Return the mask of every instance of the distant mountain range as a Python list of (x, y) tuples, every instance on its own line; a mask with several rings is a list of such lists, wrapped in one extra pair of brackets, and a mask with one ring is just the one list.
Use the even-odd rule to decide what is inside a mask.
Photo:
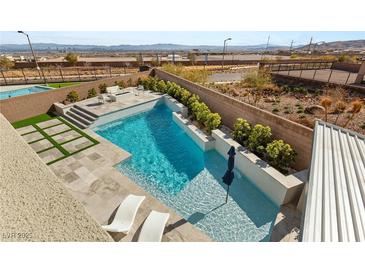
[[(44, 52), (70, 51), (83, 52), (124, 52), (153, 51), (189, 51), (193, 50), (218, 52), (222, 51), (222, 46), (202, 45), (197, 46), (191, 45), (167, 44), (134, 45), (115, 45), (111, 46), (89, 45), (76, 45), (66, 44), (44, 43), (34, 43), (33, 46), (34, 50)], [(356, 49), (365, 50), (365, 39), (363, 40), (339, 41), (324, 43), (320, 43), (315, 46), (315, 50), (347, 50)], [(4, 53), (7, 52), (29, 52), (29, 44), (0, 44), (0, 52)], [(228, 45), (228, 51), (261, 51), (266, 49), (266, 44), (261, 44), (259, 45), (233, 46)], [(288, 46), (274, 45), (269, 45), (268, 50), (274, 51), (275, 50), (285, 50), (289, 48)], [(308, 48), (308, 45), (301, 45), (294, 48), (300, 50), (304, 50)]]
[[(32, 45), (34, 50), (39, 51), (47, 51), (51, 52), (56, 51), (66, 51), (91, 52), (114, 51), (136, 52), (141, 51), (189, 51), (193, 50), (206, 51), (222, 51), (222, 46), (201, 45), (197, 46), (190, 45), (168, 44), (135, 45), (116, 45), (110, 46), (88, 45), (73, 45), (65, 44), (43, 43), (33, 43)], [(0, 44), (0, 52), (16, 52), (29, 51), (29, 44)], [(264, 45), (234, 46), (228, 45), (228, 51), (257, 51), (266, 49), (266, 44)], [(275, 45), (269, 45), (268, 49), (273, 50), (282, 49), (287, 47)]]
[[(315, 50), (365, 50), (365, 39), (361, 40), (357, 40), (341, 41), (337, 41), (325, 43), (319, 43), (315, 46)], [(296, 48), (297, 49), (308, 49), (308, 45), (307, 45)], [(311, 48), (313, 48), (314, 46), (313, 44)]]

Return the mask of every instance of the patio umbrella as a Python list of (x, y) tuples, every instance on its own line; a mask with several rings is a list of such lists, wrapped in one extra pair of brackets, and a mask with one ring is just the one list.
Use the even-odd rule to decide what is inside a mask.
[(228, 162), (228, 166), (227, 170), (222, 178), (224, 184), (225, 183), (227, 185), (227, 189), (226, 202), (227, 204), (229, 192), (229, 188), (233, 181), (234, 177), (234, 171), (233, 173), (234, 165), (235, 154), (235, 149), (232, 145), (227, 154), (229, 155)]

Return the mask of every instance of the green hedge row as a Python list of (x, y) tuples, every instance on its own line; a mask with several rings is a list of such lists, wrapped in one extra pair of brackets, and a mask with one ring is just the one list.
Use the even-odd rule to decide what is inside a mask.
[(207, 129), (209, 133), (213, 130), (218, 128), (221, 124), (221, 116), (217, 113), (213, 113), (208, 107), (205, 103), (201, 102), (199, 96), (191, 93), (185, 89), (173, 82), (161, 80), (156, 77), (149, 77), (143, 80), (140, 80), (139, 84), (143, 85), (145, 89), (147, 89), (155, 92), (159, 92), (167, 94), (171, 96), (183, 104), (188, 107), (190, 113), (193, 119), (195, 119), (199, 124)]
[(237, 142), (246, 147), (251, 151), (261, 157), (267, 160), (269, 163), (271, 165), (279, 170), (284, 173), (288, 173), (289, 168), (294, 162), (297, 154), (293, 148), (282, 140), (272, 140), (272, 135), (270, 127), (259, 124), (253, 126), (246, 120), (239, 117), (234, 125), (233, 137)]

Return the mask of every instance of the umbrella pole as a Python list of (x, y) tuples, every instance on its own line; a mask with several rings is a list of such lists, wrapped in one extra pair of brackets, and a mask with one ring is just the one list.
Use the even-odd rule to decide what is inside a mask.
[(228, 185), (226, 197), (226, 199), (225, 203), (227, 203), (228, 199), (229, 189), (230, 186)]

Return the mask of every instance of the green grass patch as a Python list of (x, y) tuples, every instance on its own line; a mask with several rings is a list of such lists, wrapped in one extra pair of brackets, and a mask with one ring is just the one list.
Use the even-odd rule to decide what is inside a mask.
[(82, 83), (80, 82), (62, 82), (60, 83), (48, 83), (47, 86), (54, 88), (60, 88), (69, 86), (78, 85)]
[(36, 124), (40, 122), (47, 121), (52, 119), (56, 116), (55, 115), (49, 114), (42, 114), (37, 116), (36, 116), (22, 120), (15, 122), (12, 123), (12, 125), (15, 129), (27, 126)]
[[(40, 132), (45, 139), (46, 139), (64, 155), (63, 156), (46, 164), (48, 165), (52, 164), (58, 161), (66, 158), (77, 153), (89, 148), (99, 143), (99, 142), (87, 134), (64, 119), (55, 115), (43, 114), (33, 117), (12, 123), (14, 128), (19, 128), (31, 125), (36, 129), (36, 131)], [(73, 130), (79, 133), (81, 136), (68, 141), (61, 144), (57, 143), (53, 138), (44, 131), (45, 129), (58, 125), (54, 125), (43, 129), (36, 125), (37, 123), (47, 121), (53, 119), (58, 119), (60, 122), (60, 124), (63, 123), (70, 127), (72, 131)], [(77, 139), (81, 138), (83, 137), (89, 139), (93, 144), (79, 150), (71, 153), (62, 147), (62, 144), (70, 142)], [(53, 136), (66, 132), (71, 130), (66, 130), (66, 131), (55, 134)], [(44, 150), (37, 153), (40, 153), (51, 148), (48, 148)]]

